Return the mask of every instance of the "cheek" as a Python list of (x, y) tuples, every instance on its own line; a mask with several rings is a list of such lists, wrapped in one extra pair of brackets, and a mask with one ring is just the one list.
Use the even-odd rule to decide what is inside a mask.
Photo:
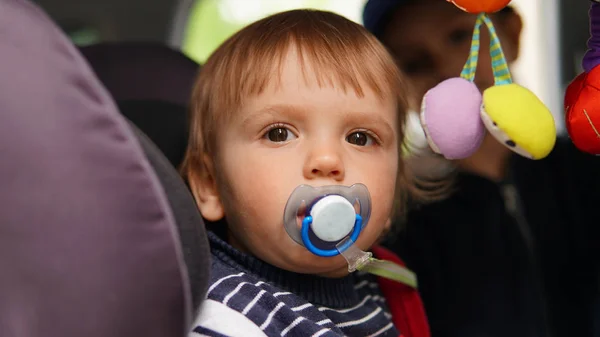
[(516, 49), (515, 49), (513, 44), (510, 43), (511, 39), (504, 31), (500, 30), (498, 30), (498, 37), (499, 37), (503, 52), (505, 56), (506, 60), (509, 64), (516, 60), (517, 56), (516, 53)]
[(286, 201), (295, 186), (288, 186), (298, 179), (292, 179), (293, 167), (282, 158), (271, 160), (264, 160), (265, 156), (259, 152), (246, 149), (232, 147), (224, 153), (221, 161), (223, 174), (221, 182), (229, 188), (224, 194), (226, 204), (231, 204), (230, 213), (238, 213), (261, 221), (265, 218), (283, 218), (283, 210)]
[(371, 192), (373, 212), (379, 214), (384, 217), (388, 217), (392, 207), (396, 192), (397, 178), (395, 174), (390, 176), (386, 179), (379, 179), (373, 183), (377, 187), (373, 187)]
[(433, 87), (437, 84), (437, 78), (432, 78), (431, 76), (427, 77), (426, 75), (420, 75), (410, 77), (410, 82), (413, 95), (411, 103), (411, 107), (416, 110), (419, 110), (424, 96), (427, 92), (427, 91)]
[[(492, 66), (492, 61), (490, 55), (489, 38), (482, 38), (479, 56), (477, 71), (475, 79), (475, 82), (480, 89), (482, 91), (494, 85), (494, 78)], [(509, 65), (516, 57), (513, 52), (508, 43), (501, 43), (503, 52), (505, 56), (506, 60)], [(500, 36), (501, 41), (506, 41), (508, 40), (501, 35)]]
[(359, 238), (358, 242), (360, 247), (364, 250), (368, 250), (389, 228), (389, 222), (392, 212), (392, 208), (394, 204), (394, 188), (389, 187), (395, 184), (395, 180), (392, 184), (388, 179), (387, 184), (387, 188), (385, 185), (372, 189), (371, 194), (372, 203), (371, 216), (369, 222)]
[(395, 195), (398, 172), (398, 156), (394, 154), (389, 155), (376, 161), (370, 161), (364, 180), (369, 189), (372, 200), (372, 214), (374, 222), (378, 218), (387, 218), (391, 209)]
[(477, 72), (475, 78), (475, 83), (481, 91), (482, 91), (494, 85), (494, 78), (493, 71), (491, 63), (491, 58), (489, 54), (489, 47), (482, 48), (478, 62)]

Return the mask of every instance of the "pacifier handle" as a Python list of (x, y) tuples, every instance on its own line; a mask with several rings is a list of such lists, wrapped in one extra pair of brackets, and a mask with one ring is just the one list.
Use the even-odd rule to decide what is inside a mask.
[(362, 217), (356, 213), (356, 218), (352, 232), (349, 237), (350, 240), (345, 241), (347, 244), (341, 246), (336, 249), (321, 249), (315, 246), (312, 242), (310, 238), (309, 233), (310, 227), (313, 221), (312, 216), (306, 216), (302, 222), (301, 233), (302, 241), (305, 247), (312, 253), (318, 256), (325, 257), (333, 257), (338, 255), (342, 252), (349, 248), (358, 238), (362, 229)]

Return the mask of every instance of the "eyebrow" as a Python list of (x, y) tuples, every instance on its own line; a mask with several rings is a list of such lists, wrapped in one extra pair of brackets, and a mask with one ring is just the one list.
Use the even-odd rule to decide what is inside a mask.
[(300, 106), (295, 105), (283, 104), (276, 104), (274, 105), (269, 105), (260, 109), (251, 112), (246, 116), (242, 122), (242, 126), (247, 126), (251, 125), (255, 122), (264, 122), (266, 114), (273, 119), (283, 115), (287, 117), (299, 117), (306, 114), (306, 109)]
[(362, 125), (366, 128), (374, 128), (378, 131), (382, 132), (391, 137), (395, 134), (393, 126), (389, 123), (382, 117), (380, 115), (368, 112), (363, 112), (349, 111), (343, 113), (344, 120), (347, 124), (351, 124)]
[[(307, 114), (306, 108), (298, 105), (282, 104), (277, 104), (273, 105), (270, 105), (258, 110), (252, 112), (248, 114), (242, 123), (243, 126), (247, 126), (251, 125), (255, 122), (264, 122), (265, 118), (264, 115), (269, 115), (270, 118), (275, 119), (279, 116), (285, 115), (283, 116), (294, 118), (299, 118)], [(394, 135), (394, 128), (382, 117), (374, 113), (369, 112), (351, 111), (344, 111), (339, 114), (346, 124), (351, 124), (364, 125), (364, 127), (375, 127), (390, 135)]]

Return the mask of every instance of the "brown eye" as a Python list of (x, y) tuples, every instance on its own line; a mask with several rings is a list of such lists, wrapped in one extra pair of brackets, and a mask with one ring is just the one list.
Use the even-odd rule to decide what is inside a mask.
[(435, 66), (428, 57), (425, 56), (418, 59), (402, 63), (401, 66), (403, 70), (406, 74), (413, 75), (419, 75), (426, 74), (431, 71)]
[(467, 42), (471, 42), (473, 32), (472, 29), (456, 29), (449, 34), (448, 38), (451, 44), (457, 45), (461, 45)]
[(372, 137), (367, 134), (368, 133), (362, 132), (353, 132), (353, 133), (348, 136), (347, 135), (346, 141), (351, 144), (359, 146), (367, 146), (372, 144), (373, 142)]
[(285, 142), (290, 140), (294, 137), (295, 137), (293, 133), (286, 128), (282, 127), (277, 127), (270, 129), (265, 135), (265, 136), (269, 141), (274, 142)]

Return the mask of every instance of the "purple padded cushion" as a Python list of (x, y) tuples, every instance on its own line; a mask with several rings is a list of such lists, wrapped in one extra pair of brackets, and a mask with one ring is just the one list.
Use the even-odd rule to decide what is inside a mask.
[(24, 0), (0, 1), (0, 155), (0, 290), (0, 336), (123, 337), (137, 336), (156, 337), (185, 336), (191, 320), (191, 301), (188, 281), (174, 219), (161, 186), (133, 133), (116, 109), (115, 105), (76, 49), (44, 13), (31, 3)]
[(166, 102), (186, 107), (190, 98), (193, 85), (199, 65), (181, 52), (157, 43), (147, 42), (116, 42), (114, 43), (103, 43), (81, 48), (81, 52), (88, 61), (102, 82), (117, 101), (145, 101), (149, 100)]

